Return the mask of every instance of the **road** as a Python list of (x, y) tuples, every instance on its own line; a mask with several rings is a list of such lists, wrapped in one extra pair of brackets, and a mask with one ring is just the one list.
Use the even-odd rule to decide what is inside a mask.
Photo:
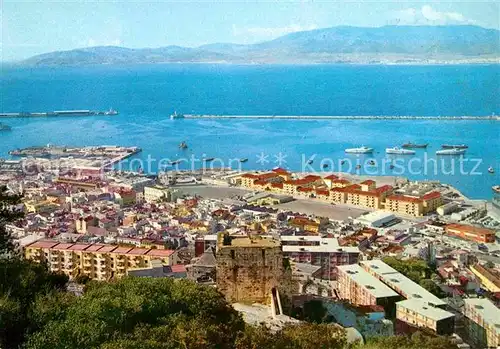
[[(305, 199), (299, 199), (294, 201), (273, 206), (281, 210), (289, 210), (295, 212), (320, 216), (338, 220), (344, 220), (350, 217), (355, 218), (367, 211), (362, 209), (336, 205)], [(245, 189), (232, 187), (219, 187), (203, 185), (191, 185), (187, 186), (178, 186), (176, 188), (189, 195), (198, 195), (202, 197), (218, 199), (233, 198), (236, 196), (242, 196), (252, 191), (250, 191)]]

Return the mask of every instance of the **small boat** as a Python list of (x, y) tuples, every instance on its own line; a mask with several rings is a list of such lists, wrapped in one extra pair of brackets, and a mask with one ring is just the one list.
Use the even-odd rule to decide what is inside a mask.
[(376, 164), (374, 160), (370, 160), (369, 163), (369, 165), (373, 165), (372, 166)]
[(345, 160), (342, 160), (341, 163), (341, 165), (344, 165), (345, 164)]
[(414, 155), (416, 151), (405, 149), (400, 148), (396, 147), (392, 147), (394, 148), (386, 148), (386, 152), (387, 154), (406, 155)]
[(488, 172), (494, 174), (492, 173), (496, 173), (495, 172), (494, 168), (490, 166), (488, 169)]
[(402, 147), (403, 148), (411, 149), (416, 148), (426, 148), (428, 147), (428, 143), (422, 144), (418, 144), (410, 142), (403, 144)]
[(313, 162), (313, 160), (309, 160), (308, 159), (307, 164), (312, 164)]
[(208, 157), (210, 158), (204, 158), (203, 161), (205, 162), (209, 162), (214, 160), (214, 158), (212, 157)]
[(175, 161), (171, 161), (167, 164), (171, 166), (181, 163), (180, 162), (182, 161), (178, 160), (173, 160)]
[(390, 169), (394, 169), (395, 167), (392, 163), (389, 167)]
[(496, 186), (492, 186), (493, 193), (494, 192), (498, 194), (500, 194), (500, 185), (494, 185)]
[(441, 147), (444, 149), (467, 149), (468, 147), (468, 145), (463, 144), (453, 145), (447, 144), (443, 144)]
[(243, 158), (239, 160), (241, 163), (247, 162), (248, 160), (248, 158)]
[(436, 155), (461, 155), (465, 154), (466, 150), (464, 149), (455, 148), (451, 149), (447, 149), (436, 151)]
[(362, 147), (355, 148), (351, 148), (345, 149), (345, 152), (348, 153), (361, 154), (372, 153), (374, 149), (369, 147), (361, 146)]
[(170, 118), (173, 119), (183, 119), (184, 117), (184, 115), (182, 114), (177, 114), (176, 110), (174, 113), (175, 114), (170, 115)]
[(179, 148), (184, 150), (185, 149), (189, 148), (188, 147), (187, 143), (184, 141), (183, 141), (179, 144)]
[(7, 125), (3, 123), (0, 123), (0, 131), (10, 131), (12, 130), (11, 126)]
[(361, 169), (361, 165), (358, 165), (354, 168), (358, 169)]
[(323, 163), (322, 168), (328, 168), (328, 164), (324, 164)]

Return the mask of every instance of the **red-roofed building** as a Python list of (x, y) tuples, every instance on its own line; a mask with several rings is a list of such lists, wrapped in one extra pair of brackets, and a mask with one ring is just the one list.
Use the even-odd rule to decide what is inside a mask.
[(375, 188), (375, 182), (371, 181), (366, 184), (356, 185), (356, 184), (345, 187), (343, 190), (346, 195), (345, 198), (345, 203), (356, 206), (366, 207), (368, 208), (379, 209), (383, 208), (383, 203), (388, 195), (392, 192), (392, 186), (383, 186), (379, 188)]
[(418, 217), (434, 211), (443, 204), (442, 195), (438, 192), (431, 192), (421, 197), (401, 195), (391, 195), (386, 198), (385, 209), (402, 214)]
[(264, 189), (269, 188), (272, 183), (280, 183), (284, 181), (284, 178), (279, 174), (275, 172), (267, 172), (269, 173), (257, 174), (245, 174), (241, 176), (241, 186), (248, 188), (255, 189)]
[(177, 252), (170, 250), (162, 250), (143, 248), (122, 247), (114, 245), (92, 244), (73, 244), (59, 243), (55, 241), (39, 241), (25, 247), (24, 253), (26, 258), (42, 263), (47, 263), (51, 271), (65, 273), (71, 278), (81, 275), (86, 275), (93, 279), (102, 280), (107, 280), (124, 276), (130, 270), (148, 268), (152, 268), (152, 261), (159, 261), (165, 265), (177, 264)]
[(278, 168), (280, 167), (273, 169), (272, 172), (276, 173), (286, 181), (286, 180), (290, 180), (292, 178), (292, 174), (288, 171), (282, 168)]
[(495, 231), (490, 229), (477, 227), (469, 225), (461, 224), (449, 224), (445, 226), (445, 231), (447, 235), (457, 237), (463, 239), (480, 243), (490, 243), (495, 242)]

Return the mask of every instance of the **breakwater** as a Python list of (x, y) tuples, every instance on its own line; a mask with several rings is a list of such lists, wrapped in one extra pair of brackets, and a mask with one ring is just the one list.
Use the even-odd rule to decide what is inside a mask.
[(331, 120), (471, 120), (482, 121), (486, 120), (493, 121), (500, 121), (500, 116), (493, 115), (491, 116), (354, 116), (306, 116), (280, 115), (210, 115), (198, 114), (200, 115), (192, 114), (175, 114), (170, 118), (175, 119), (254, 119), (293, 119), (316, 120), (322, 119)]
[(82, 110), (65, 110), (45, 112), (22, 112), (4, 113), (0, 113), (0, 118), (13, 118), (36, 117), (58, 117), (69, 116), (80, 117), (87, 116), (108, 115), (106, 116), (118, 115), (118, 111), (111, 109), (107, 111)]

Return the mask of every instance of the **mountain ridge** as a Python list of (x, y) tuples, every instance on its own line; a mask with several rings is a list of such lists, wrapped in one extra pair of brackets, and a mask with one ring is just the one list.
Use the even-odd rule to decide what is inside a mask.
[(417, 63), (429, 61), (498, 61), (500, 54), (500, 31), (471, 25), (427, 26), (388, 26), (378, 27), (365, 27), (341, 26), (290, 33), (275, 39), (254, 44), (212, 43), (195, 47), (187, 47), (172, 45), (155, 48), (142, 48), (136, 49), (117, 46), (100, 46), (61, 51), (55, 51), (34, 56), (21, 62), (26, 65), (73, 65), (106, 64), (161, 63), (205, 63), (209, 62), (232, 63)]

